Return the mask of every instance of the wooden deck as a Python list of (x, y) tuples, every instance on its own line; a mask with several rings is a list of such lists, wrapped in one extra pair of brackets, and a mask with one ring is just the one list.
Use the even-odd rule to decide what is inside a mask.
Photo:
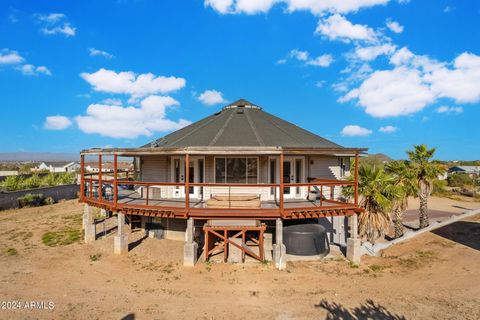
[[(141, 196), (141, 194), (132, 190), (120, 189), (119, 194), (118, 203), (128, 205), (147, 205), (146, 198)], [(148, 205), (154, 207), (168, 207), (185, 208), (185, 198), (171, 198), (153, 199), (149, 198)], [(319, 208), (319, 199), (316, 202), (303, 199), (284, 199), (284, 208), (288, 209), (300, 207), (305, 208)], [(191, 208), (208, 208), (205, 200), (190, 197), (189, 206)], [(279, 209), (280, 205), (279, 201), (270, 200), (268, 201), (261, 201), (261, 209)], [(323, 206), (329, 206), (333, 207), (337, 206), (340, 208), (345, 204), (340, 204), (336, 201), (323, 200), (322, 202)], [(229, 208), (235, 208), (234, 206)]]

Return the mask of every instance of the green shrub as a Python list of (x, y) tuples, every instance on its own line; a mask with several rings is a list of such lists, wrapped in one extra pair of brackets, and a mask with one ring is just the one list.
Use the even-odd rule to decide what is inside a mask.
[(35, 174), (30, 177), (22, 181), (21, 185), (22, 189), (31, 189), (40, 187), (42, 183), (41, 178), (36, 174)]
[(446, 180), (435, 180), (434, 179), (433, 184), (432, 194), (437, 195), (441, 195), (446, 193), (447, 192), (446, 188), (448, 184)]
[(31, 175), (33, 176), (27, 178), (24, 176), (10, 176), (5, 179), (0, 185), (4, 189), (8, 191), (13, 191), (27, 189), (32, 189), (40, 187), (49, 186), (54, 186), (67, 184), (71, 184), (75, 182), (75, 173), (49, 173), (41, 176), (37, 174)]
[(13, 191), (18, 190), (21, 182), (21, 180), (19, 176), (8, 176), (2, 183), (1, 185), (3, 189), (5, 189), (8, 191)]
[(49, 197), (45, 199), (43, 204), (46, 205), (51, 205), (56, 203), (55, 199), (51, 198), (53, 197)]
[(474, 183), (474, 181), (469, 175), (461, 173), (453, 173), (455, 174), (450, 174), (447, 179), (449, 187), (457, 187), (472, 186)]
[(17, 198), (20, 208), (25, 207), (40, 206), (44, 204), (45, 198), (43, 194), (31, 194), (29, 193), (21, 197)]

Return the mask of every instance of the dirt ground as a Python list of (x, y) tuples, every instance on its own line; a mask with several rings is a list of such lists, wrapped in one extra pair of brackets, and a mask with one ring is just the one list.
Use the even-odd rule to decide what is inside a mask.
[[(278, 272), (270, 263), (225, 264), (200, 262), (193, 268), (182, 267), (183, 243), (167, 240), (144, 239), (141, 243), (132, 243), (133, 247), (128, 254), (117, 256), (113, 254), (113, 237), (109, 236), (86, 245), (78, 238), (81, 221), (82, 207), (75, 201), (67, 201), (55, 205), (0, 212), (0, 299), (1, 303), (0, 319), (255, 319), (480, 319), (480, 214), (387, 249), (381, 257), (364, 257), (360, 266), (352, 265), (340, 256), (328, 260), (288, 263), (287, 270)], [(19, 301), (21, 309), (2, 309), (11, 306), (11, 301)], [(34, 309), (29, 301), (34, 301), (45, 310)], [(139, 239), (139, 233), (133, 233), (130, 238)]]

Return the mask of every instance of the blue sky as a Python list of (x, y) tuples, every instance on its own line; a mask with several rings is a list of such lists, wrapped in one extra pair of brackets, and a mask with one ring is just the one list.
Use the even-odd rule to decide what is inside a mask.
[(360, 0), (333, 1), (329, 0), (254, 0), (164, 1), (142, 0), (104, 1), (5, 1), (0, 2), (0, 95), (2, 99), (2, 135), (0, 151), (34, 151), (73, 152), (92, 147), (136, 147), (217, 111), (228, 102), (244, 97), (267, 111), (345, 146), (369, 148), (371, 153), (382, 152), (399, 159), (412, 144), (424, 143), (438, 148), (437, 157), (444, 159), (479, 159), (480, 79), (480, 5), (478, 1)]

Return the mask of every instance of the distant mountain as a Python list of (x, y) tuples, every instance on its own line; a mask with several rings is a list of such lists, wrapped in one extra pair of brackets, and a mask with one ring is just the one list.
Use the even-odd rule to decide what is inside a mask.
[(382, 153), (379, 153), (375, 154), (369, 154), (365, 157), (361, 157), (359, 161), (365, 163), (380, 164), (392, 161), (393, 159), (389, 157), (389, 156)]
[(16, 161), (20, 162), (31, 161), (35, 162), (44, 161), (79, 161), (79, 154), (75, 153), (65, 153), (43, 152), (6, 152), (4, 153), (0, 152), (0, 161), (16, 162)]

